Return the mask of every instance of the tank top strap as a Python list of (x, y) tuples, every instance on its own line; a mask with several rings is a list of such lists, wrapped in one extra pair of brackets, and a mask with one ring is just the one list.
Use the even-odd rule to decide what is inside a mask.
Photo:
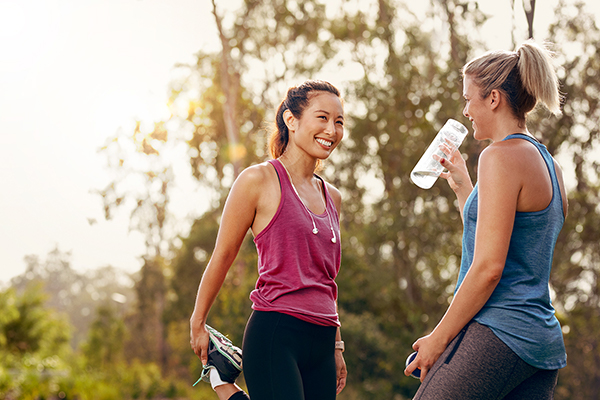
[[(284, 166), (278, 159), (273, 159), (267, 161), (274, 166), (274, 167), (278, 176), (280, 184), (282, 198), (290, 196), (292, 199), (296, 199), (300, 202), (300, 198), (293, 195), (294, 189)], [(313, 176), (320, 181), (325, 201), (325, 211), (321, 214), (315, 214), (311, 212), (314, 216), (321, 217), (327, 212), (333, 213), (332, 215), (339, 216), (332, 197), (331, 197), (326, 184), (323, 178), (316, 174)]]
[(281, 192), (281, 196), (283, 197), (288, 195), (292, 189), (292, 184), (289, 179), (288, 175), (284, 167), (281, 162), (277, 159), (267, 160), (275, 169), (279, 180)]
[(336, 219), (339, 220), (339, 215), (334, 201), (330, 194), (325, 181), (319, 175), (315, 174), (315, 177), (321, 181), (322, 187), (326, 202), (326, 206), (327, 212), (332, 213), (332, 216), (336, 216)]
[(556, 198), (562, 209), (562, 196), (557, 176), (553, 159), (546, 147), (546, 146), (531, 136), (520, 133), (516, 133), (507, 136), (504, 140), (514, 139), (517, 138), (526, 140), (533, 144), (537, 148), (545, 163), (549, 172), (552, 184), (553, 194), (551, 202), (554, 202)]

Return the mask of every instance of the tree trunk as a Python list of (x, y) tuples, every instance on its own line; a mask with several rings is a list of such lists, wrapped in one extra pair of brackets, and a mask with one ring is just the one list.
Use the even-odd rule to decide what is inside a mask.
[(535, 7), (536, 0), (523, 0), (523, 4), (527, 20), (528, 26), (528, 38), (531, 39), (533, 38), (533, 23)]
[(234, 171), (234, 180), (239, 175), (241, 168), (241, 159), (239, 137), (239, 128), (236, 122), (236, 116), (237, 100), (239, 92), (239, 73), (235, 72), (230, 62), (231, 58), (231, 48), (229, 44), (229, 40), (225, 35), (220, 18), (217, 12), (215, 0), (212, 0), (213, 8), (213, 12), (222, 46), (221, 61), (221, 82), (225, 98), (223, 106), (225, 128), (229, 144), (229, 155)]

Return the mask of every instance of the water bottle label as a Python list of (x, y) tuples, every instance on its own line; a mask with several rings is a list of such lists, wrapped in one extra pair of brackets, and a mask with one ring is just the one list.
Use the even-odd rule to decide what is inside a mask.
[[(449, 119), (436, 136), (411, 173), (410, 177), (413, 183), (424, 189), (428, 189), (432, 187), (444, 168), (438, 161), (433, 158), (434, 154), (445, 159), (457, 149), (468, 132), (467, 128), (456, 120)], [(439, 148), (446, 145), (448, 153)]]

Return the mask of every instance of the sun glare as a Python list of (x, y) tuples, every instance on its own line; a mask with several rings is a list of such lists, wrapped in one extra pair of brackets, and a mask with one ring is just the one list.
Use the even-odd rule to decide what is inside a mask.
[(52, 1), (38, 3), (39, 7), (29, 7), (28, 2), (12, 1), (1, 1), (0, 6), (0, 56), (3, 60), (0, 64), (0, 71), (4, 73), (11, 72), (21, 72), (36, 66), (46, 55), (52, 51), (56, 43), (60, 27), (60, 14)]

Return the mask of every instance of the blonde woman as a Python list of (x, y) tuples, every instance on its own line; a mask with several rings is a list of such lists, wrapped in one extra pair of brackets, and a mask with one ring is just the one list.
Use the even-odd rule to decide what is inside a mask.
[(413, 348), (419, 353), (405, 371), (406, 376), (420, 367), (422, 383), (414, 399), (552, 399), (559, 369), (566, 365), (566, 355), (561, 328), (551, 304), (548, 284), (555, 244), (567, 212), (567, 200), (561, 169), (544, 146), (526, 129), (527, 114), (540, 102), (556, 115), (560, 113), (558, 83), (548, 50), (532, 42), (525, 42), (514, 52), (501, 51), (489, 52), (467, 63), (463, 70), (463, 93), (466, 103), (463, 113), (472, 123), (475, 139), (493, 142), (480, 154), (477, 173), (478, 183), (473, 187), (464, 161), (457, 151), (441, 163), (449, 170), (442, 175), (456, 194), (464, 226), (462, 260), (455, 295), (446, 313), (432, 332), (414, 343)]

